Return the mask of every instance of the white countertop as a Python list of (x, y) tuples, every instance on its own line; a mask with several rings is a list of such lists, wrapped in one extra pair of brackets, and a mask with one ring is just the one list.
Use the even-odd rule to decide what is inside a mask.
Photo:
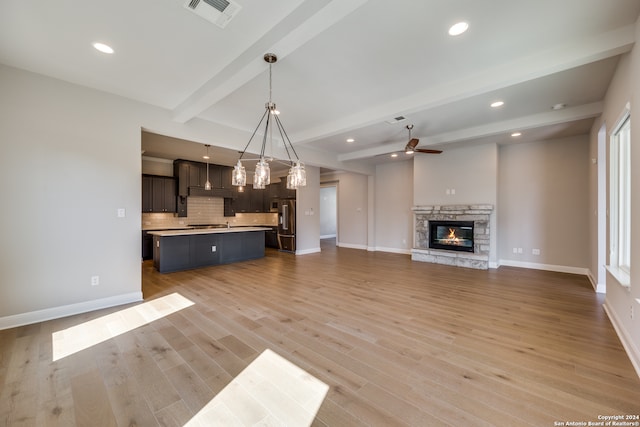
[(173, 236), (187, 235), (202, 234), (225, 233), (247, 232), (258, 231), (269, 231), (273, 228), (266, 227), (238, 226), (240, 227), (222, 228), (215, 228), (193, 229), (167, 230), (149, 231), (148, 234), (162, 237)]

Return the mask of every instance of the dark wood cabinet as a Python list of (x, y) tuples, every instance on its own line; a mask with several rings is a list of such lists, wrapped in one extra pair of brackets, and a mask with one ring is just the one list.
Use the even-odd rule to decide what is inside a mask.
[(142, 175), (142, 212), (153, 212), (153, 205), (152, 198), (153, 194), (152, 189), (153, 176)]
[(249, 260), (263, 257), (265, 252), (265, 231), (240, 231), (236, 232), (165, 236), (153, 235), (154, 266), (161, 273), (197, 268), (201, 267)]
[(174, 175), (177, 180), (177, 191), (178, 195), (177, 206), (178, 217), (187, 217), (187, 196), (214, 197), (224, 197), (224, 216), (234, 216), (238, 213), (265, 213), (270, 212), (272, 200), (279, 198), (295, 198), (295, 191), (286, 190), (286, 185), (280, 182), (276, 182), (261, 190), (254, 190), (251, 183), (244, 187), (242, 192), (237, 187), (232, 185), (232, 167), (213, 164), (209, 164), (209, 180), (212, 186), (212, 190), (205, 190), (205, 185), (207, 178), (206, 163), (178, 159), (174, 161)]
[(223, 213), (225, 217), (232, 217), (236, 215), (236, 213), (234, 203), (234, 199), (232, 198), (224, 198), (224, 202)]
[(233, 168), (231, 167), (226, 167), (222, 166), (221, 169), (220, 173), (221, 177), (221, 184), (222, 188), (234, 190), (235, 188), (232, 184), (232, 176)]
[(142, 231), (142, 259), (144, 260), (153, 259), (153, 236), (148, 233), (148, 231)]
[(232, 202), (235, 213), (249, 213), (251, 208), (251, 198), (253, 190), (251, 186), (252, 185), (248, 185), (243, 187), (243, 191), (238, 190), (236, 199), (235, 197)]
[(153, 212), (176, 213), (176, 182), (174, 178), (161, 176), (149, 175), (142, 175), (142, 212)]
[(243, 191), (238, 191), (235, 199), (230, 200), (229, 213), (233, 212), (236, 213), (260, 213), (269, 212), (269, 209), (267, 189), (256, 190), (250, 185), (245, 186)]

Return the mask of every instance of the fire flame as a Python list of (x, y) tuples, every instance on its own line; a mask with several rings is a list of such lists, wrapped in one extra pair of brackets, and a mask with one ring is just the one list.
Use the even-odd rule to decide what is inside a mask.
[(453, 228), (449, 228), (449, 234), (447, 238), (445, 239), (448, 244), (459, 244), (459, 238), (455, 235), (455, 231)]

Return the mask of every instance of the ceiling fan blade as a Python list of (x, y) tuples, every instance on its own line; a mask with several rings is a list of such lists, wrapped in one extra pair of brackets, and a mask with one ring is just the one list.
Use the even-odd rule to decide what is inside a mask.
[(407, 144), (405, 148), (405, 151), (410, 150), (414, 150), (417, 145), (418, 145), (419, 141), (418, 139), (414, 138), (412, 138)]
[(431, 154), (438, 154), (442, 153), (442, 150), (427, 149), (423, 149), (418, 148), (413, 150), (416, 152)]

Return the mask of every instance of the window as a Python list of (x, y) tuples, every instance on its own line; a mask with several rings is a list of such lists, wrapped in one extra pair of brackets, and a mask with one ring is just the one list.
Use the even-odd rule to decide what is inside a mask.
[(610, 266), (630, 276), (630, 265), (631, 199), (630, 142), (630, 115), (628, 109), (611, 136), (610, 153), (610, 245)]

